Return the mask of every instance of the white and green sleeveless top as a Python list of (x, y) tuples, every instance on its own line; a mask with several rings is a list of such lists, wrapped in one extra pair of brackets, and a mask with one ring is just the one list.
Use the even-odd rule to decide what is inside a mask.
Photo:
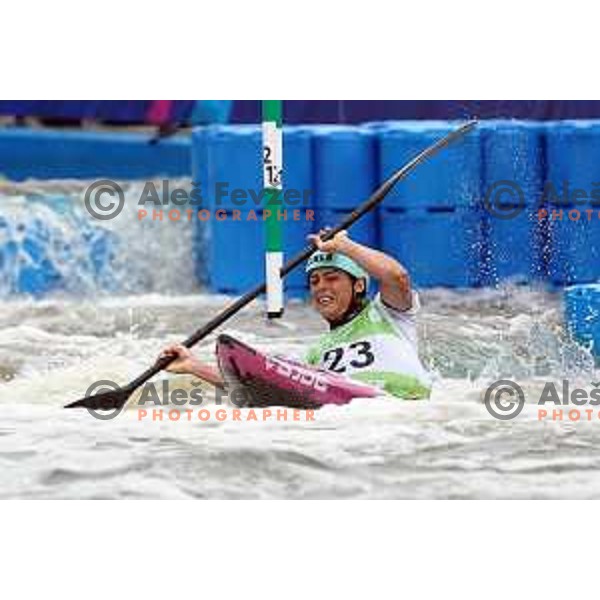
[(431, 383), (430, 377), (420, 360), (418, 354), (415, 316), (419, 308), (418, 295), (414, 291), (412, 308), (406, 311), (398, 311), (384, 304), (379, 294), (366, 305), (364, 309), (349, 322), (323, 335), (308, 351), (306, 362), (322, 368), (383, 389), (385, 392), (404, 399), (419, 399), (429, 396)]

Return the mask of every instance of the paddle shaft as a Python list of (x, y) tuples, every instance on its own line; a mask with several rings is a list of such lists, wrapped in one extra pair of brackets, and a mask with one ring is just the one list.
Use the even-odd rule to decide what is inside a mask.
[[(381, 202), (395, 185), (419, 165), (442, 149), (465, 135), (476, 126), (477, 121), (469, 121), (425, 149), (404, 166), (387, 179), (371, 196), (349, 215), (337, 226), (322, 236), (323, 241), (330, 239), (342, 230), (346, 230), (365, 214), (371, 210)], [(181, 344), (189, 349), (211, 333), (230, 318), (255, 299), (266, 292), (266, 284), (264, 282), (229, 305), (213, 319), (195, 332)], [(131, 390), (135, 389), (163, 370), (174, 360), (177, 356), (166, 356), (160, 359), (127, 386)], [(289, 261), (281, 268), (280, 272), (282, 279), (300, 264), (309, 258), (316, 249), (315, 245), (311, 244)]]

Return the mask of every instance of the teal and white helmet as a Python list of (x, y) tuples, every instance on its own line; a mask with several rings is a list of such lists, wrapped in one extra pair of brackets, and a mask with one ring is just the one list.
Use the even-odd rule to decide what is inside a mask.
[(320, 251), (316, 251), (308, 260), (304, 271), (308, 274), (314, 270), (320, 268), (333, 268), (341, 270), (347, 273), (357, 279), (363, 278), (367, 287), (370, 279), (368, 273), (352, 259), (340, 253), (327, 253)]

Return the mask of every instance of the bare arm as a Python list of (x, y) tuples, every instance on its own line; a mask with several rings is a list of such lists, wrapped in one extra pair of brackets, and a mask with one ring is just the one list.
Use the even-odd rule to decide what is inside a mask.
[(384, 303), (398, 310), (403, 311), (410, 309), (412, 305), (412, 295), (410, 279), (408, 272), (397, 260), (384, 253), (354, 241), (349, 238), (346, 231), (342, 231), (331, 240), (323, 242), (316, 236), (310, 236), (319, 249), (325, 252), (338, 252), (347, 256), (355, 261), (361, 266), (375, 279), (379, 282), (381, 297)]
[(202, 362), (195, 357), (189, 349), (179, 344), (174, 344), (165, 348), (159, 358), (166, 355), (178, 357), (166, 368), (167, 371), (175, 373), (191, 374), (217, 387), (224, 387), (224, 382), (219, 370), (212, 366)]

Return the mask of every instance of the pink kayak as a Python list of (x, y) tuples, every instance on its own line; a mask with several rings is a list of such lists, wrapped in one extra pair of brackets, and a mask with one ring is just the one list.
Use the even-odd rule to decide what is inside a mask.
[(373, 397), (383, 394), (380, 390), (324, 370), (315, 368), (283, 357), (265, 355), (229, 335), (223, 334), (218, 337), (216, 349), (219, 366), (226, 381), (230, 384), (243, 387), (248, 406), (282, 406), (300, 408), (317, 408), (327, 404), (345, 405), (355, 398)]

